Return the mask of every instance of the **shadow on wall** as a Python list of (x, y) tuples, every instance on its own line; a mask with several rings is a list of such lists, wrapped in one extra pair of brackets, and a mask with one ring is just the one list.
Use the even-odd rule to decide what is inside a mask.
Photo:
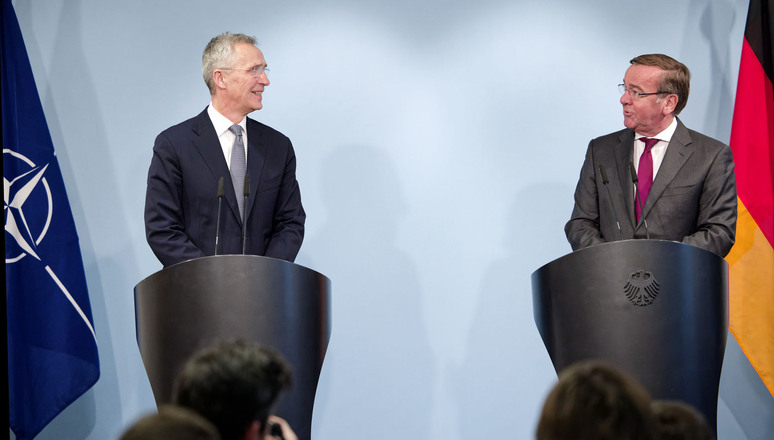
[(315, 256), (315, 266), (332, 280), (332, 333), (316, 399), (313, 430), (318, 438), (356, 438), (364, 435), (370, 439), (392, 439), (401, 433), (410, 433), (412, 438), (429, 438), (434, 360), (430, 352), (422, 309), (422, 298), (415, 266), (407, 254), (396, 246), (397, 233), (407, 208), (401, 184), (391, 158), (376, 148), (351, 146), (339, 148), (323, 162), (322, 192), (328, 217), (320, 232), (305, 243), (305, 251)]
[(449, 387), (457, 392), (458, 414), (466, 415), (457, 419), (461, 438), (494, 438), (510, 432), (513, 438), (530, 438), (534, 436), (535, 425), (524, 425), (525, 414), (533, 414), (536, 421), (545, 397), (535, 383), (555, 383), (556, 374), (534, 323), (530, 274), (544, 264), (571, 251), (566, 241), (563, 229), (566, 217), (556, 217), (556, 203), (566, 204), (567, 219), (572, 207), (572, 188), (564, 184), (550, 183), (526, 187), (517, 194), (509, 211), (507, 235), (503, 241), (508, 255), (489, 267), (484, 277), (467, 344), (467, 357), (453, 377), (454, 383)]
[(720, 85), (712, 90), (716, 91), (710, 97), (705, 113), (704, 125), (713, 131), (712, 136), (724, 142), (730, 138), (732, 115), (735, 97), (735, 85), (731, 80), (731, 73), (727, 67), (733, 65), (729, 59), (732, 50), (741, 52), (741, 48), (730, 48), (731, 42), (727, 36), (731, 34), (736, 17), (734, 4), (728, 0), (707, 2), (700, 18), (700, 27), (702, 36), (706, 39), (710, 50), (710, 84)]

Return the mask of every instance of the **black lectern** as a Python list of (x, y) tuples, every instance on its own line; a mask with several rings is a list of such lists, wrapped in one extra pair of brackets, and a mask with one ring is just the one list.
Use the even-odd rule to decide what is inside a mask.
[(140, 282), (135, 288), (137, 340), (157, 405), (171, 402), (173, 381), (185, 361), (196, 351), (218, 340), (241, 338), (273, 347), (284, 356), (293, 368), (293, 387), (278, 402), (276, 413), (287, 420), (301, 439), (309, 439), (311, 435), (311, 421), (315, 393), (330, 334), (329, 290), (331, 281), (321, 274), (307, 268), (285, 261), (261, 256), (221, 255), (190, 260), (163, 269)]
[(619, 367), (641, 382), (654, 399), (682, 400), (692, 405), (704, 414), (711, 427), (716, 428), (718, 390), (727, 334), (728, 318), (728, 265), (722, 258), (708, 251), (681, 243), (656, 240), (625, 240), (597, 245), (574, 252), (545, 265), (532, 274), (534, 317), (540, 333), (557, 372), (575, 361), (586, 359), (601, 359)]

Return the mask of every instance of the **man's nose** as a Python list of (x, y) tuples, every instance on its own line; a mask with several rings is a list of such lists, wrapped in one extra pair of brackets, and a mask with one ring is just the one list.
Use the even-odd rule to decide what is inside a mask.
[(627, 89), (621, 96), (620, 100), (619, 100), (622, 105), (631, 103), (631, 96)]

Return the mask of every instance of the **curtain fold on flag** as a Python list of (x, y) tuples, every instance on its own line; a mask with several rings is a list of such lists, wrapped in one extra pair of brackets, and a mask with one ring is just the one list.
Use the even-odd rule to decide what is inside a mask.
[(96, 383), (100, 374), (97, 346), (82, 259), (74, 221), (18, 22), (10, 0), (2, 0), (2, 41), (0, 59), (0, 77), (2, 84), (2, 119), (5, 237), (9, 402), (10, 427), (19, 440), (32, 439), (64, 409)]
[(736, 243), (727, 258), (730, 273), (729, 312), (729, 326), (737, 341), (769, 390), (774, 396), (774, 91), (771, 86), (774, 75), (774, 31), (771, 14), (774, 3), (770, 0), (751, 0), (745, 29), (730, 143), (735, 160), (739, 207)]

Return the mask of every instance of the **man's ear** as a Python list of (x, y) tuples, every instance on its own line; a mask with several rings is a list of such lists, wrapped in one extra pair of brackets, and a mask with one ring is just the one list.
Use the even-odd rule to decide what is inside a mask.
[(261, 430), (262, 424), (258, 421), (253, 421), (245, 430), (243, 440), (262, 440), (262, 428)]
[(664, 113), (667, 114), (674, 114), (675, 108), (677, 107), (678, 101), (679, 100), (676, 94), (668, 94), (666, 98), (665, 99)]
[(213, 83), (215, 84), (216, 88), (224, 88), (225, 86), (225, 80), (224, 76), (223, 71), (219, 70), (215, 70), (213, 73)]

